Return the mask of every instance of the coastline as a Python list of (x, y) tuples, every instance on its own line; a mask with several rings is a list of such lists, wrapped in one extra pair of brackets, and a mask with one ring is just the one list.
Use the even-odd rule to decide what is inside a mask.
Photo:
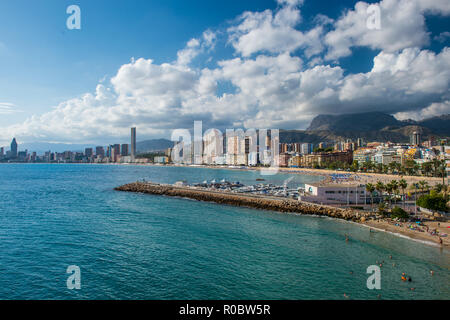
[[(348, 221), (379, 231), (390, 233), (394, 235), (423, 243), (430, 246), (439, 247), (450, 249), (450, 241), (449, 237), (442, 237), (442, 246), (438, 242), (438, 237), (424, 232), (414, 231), (404, 227), (408, 224), (406, 223), (397, 223), (399, 226), (389, 223), (389, 220), (376, 219), (373, 213), (360, 211), (353, 209), (346, 209), (294, 200), (264, 196), (233, 193), (186, 187), (180, 187), (171, 185), (136, 182), (114, 188), (118, 191), (140, 193), (164, 196), (188, 198), (200, 201), (214, 202), (220, 204), (254, 208), (259, 209), (275, 211), (285, 213), (292, 213), (302, 215), (309, 215), (326, 217)], [(441, 232), (448, 230), (449, 222), (440, 222), (440, 227), (436, 226), (439, 222), (432, 221), (425, 224), (431, 229), (437, 229)]]
[[(390, 224), (386, 221), (369, 220), (360, 224), (378, 231), (386, 232), (394, 235), (403, 237), (412, 240), (421, 242), (431, 246), (444, 248), (448, 250), (450, 249), (450, 240), (448, 236), (441, 238), (443, 242), (441, 247), (437, 239), (437, 236), (433, 236), (427, 233), (414, 231), (404, 227), (397, 226)], [(429, 221), (424, 223), (431, 228), (429, 229), (438, 229), (445, 230), (446, 226), (450, 226), (450, 222), (440, 222), (441, 227), (437, 227), (437, 222)], [(407, 223), (401, 223), (404, 225)]]
[[(425, 179), (431, 187), (442, 182), (442, 178), (421, 176), (395, 175), (391, 174), (377, 173), (354, 172), (325, 169), (303, 168), (280, 167), (274, 170), (282, 173), (303, 174), (313, 176), (320, 176), (326, 179), (331, 177), (332, 175), (341, 174), (349, 175), (348, 182), (358, 182), (362, 184), (373, 183), (380, 181), (384, 183), (390, 182), (392, 180), (405, 179), (409, 185)], [(215, 169), (218, 170), (222, 169), (226, 170), (247, 171), (253, 171), (270, 170), (269, 168), (253, 167), (231, 167), (223, 165), (197, 165), (175, 164), (134, 163), (21, 163), (0, 163), (1, 164), (62, 164), (85, 165), (101, 165), (124, 166), (174, 167)]]
[(156, 164), (150, 163), (142, 164), (110, 163), (114, 165), (133, 165), (142, 166), (165, 167), (175, 167), (198, 168), (219, 169), (243, 171), (251, 171), (272, 170), (283, 173), (302, 174), (313, 176), (320, 176), (326, 179), (331, 177), (332, 175), (341, 174), (345, 174), (349, 176), (349, 182), (358, 182), (362, 184), (381, 182), (386, 183), (394, 180), (405, 179), (408, 184), (418, 183), (418, 181), (424, 180), (428, 182), (431, 187), (442, 182), (442, 178), (421, 176), (414, 176), (402, 175), (404, 176), (390, 174), (376, 173), (368, 173), (341, 171), (326, 169), (302, 168), (280, 167), (275, 169), (256, 167), (236, 167), (222, 166), (206, 165), (166, 164)]

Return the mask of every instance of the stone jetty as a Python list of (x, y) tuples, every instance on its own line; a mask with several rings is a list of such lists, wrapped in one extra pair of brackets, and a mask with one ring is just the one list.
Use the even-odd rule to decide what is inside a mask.
[(135, 182), (115, 188), (118, 191), (142, 193), (165, 196), (190, 198), (195, 200), (212, 202), (229, 205), (276, 211), (281, 212), (325, 216), (357, 222), (364, 222), (372, 215), (369, 213), (351, 209), (345, 209), (324, 205), (315, 204), (291, 199), (265, 196), (235, 193), (220, 190), (216, 191), (214, 190), (191, 187), (181, 187), (164, 184), (158, 184), (146, 182)]

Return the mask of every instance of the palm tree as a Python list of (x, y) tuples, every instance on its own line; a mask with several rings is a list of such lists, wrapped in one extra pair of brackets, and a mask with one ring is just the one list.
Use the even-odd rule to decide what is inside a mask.
[(375, 186), (371, 183), (367, 183), (366, 186), (366, 190), (369, 194), (370, 192), (371, 202), (371, 208), (373, 208), (373, 193), (375, 190)]
[(395, 196), (395, 202), (397, 202), (397, 198), (399, 186), (398, 182), (396, 180), (392, 180), (391, 182), (392, 190)]
[(408, 184), (406, 180), (402, 178), (402, 179), (399, 180), (398, 184), (402, 191), (403, 197), (402, 196), (403, 200), (403, 209), (405, 206), (405, 198), (406, 198), (405, 194), (405, 190), (408, 186)]
[(385, 185), (385, 190), (388, 194), (389, 205), (391, 206), (392, 194), (394, 188), (393, 183), (393, 181), (390, 182)]
[(438, 177), (440, 174), (442, 170), (441, 171), (441, 166), (444, 165), (445, 165), (445, 161), (440, 160), (436, 159), (434, 159), (431, 164), (433, 165), (433, 176)]
[(427, 181), (423, 180), (422, 180), (418, 182), (422, 193), (424, 193), (425, 189), (428, 189), (429, 186)]
[(434, 165), (430, 162), (426, 162), (422, 164), (422, 172), (425, 176), (429, 176), (430, 172), (432, 172), (432, 165)]
[(384, 202), (383, 195), (383, 191), (385, 190), (385, 186), (383, 182), (379, 181), (378, 181), (375, 186), (375, 188), (379, 194), (380, 198), (381, 196), (382, 202)]

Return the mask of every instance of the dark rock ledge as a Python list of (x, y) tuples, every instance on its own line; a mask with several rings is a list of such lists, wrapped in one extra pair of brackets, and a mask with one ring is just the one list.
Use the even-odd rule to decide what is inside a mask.
[(365, 222), (371, 215), (370, 213), (349, 209), (336, 208), (331, 206), (314, 204), (290, 199), (279, 198), (264, 196), (234, 193), (223, 191), (218, 191), (208, 190), (190, 187), (178, 187), (170, 185), (149, 183), (139, 182), (135, 182), (115, 188), (118, 191), (130, 192), (177, 197), (183, 197), (202, 201), (215, 202), (221, 204), (254, 208), (268, 210), (312, 215), (325, 216), (357, 222)]

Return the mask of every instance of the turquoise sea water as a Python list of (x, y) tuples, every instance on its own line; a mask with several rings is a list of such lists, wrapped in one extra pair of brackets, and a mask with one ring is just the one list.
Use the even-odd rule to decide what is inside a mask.
[[(172, 183), (183, 178), (194, 183), (215, 178), (252, 183), (261, 176), (256, 172), (194, 168), (89, 165), (37, 165), (0, 164), (0, 299), (344, 299), (344, 292), (352, 299), (398, 299), (450, 299), (450, 256), (448, 251), (380, 232), (370, 233), (369, 229), (350, 223), (324, 218), (293, 215), (206, 203), (185, 199), (116, 192), (113, 187), (140, 179)], [(381, 290), (367, 290), (367, 267), (384, 260), (381, 270)], [(81, 269), (81, 290), (68, 290), (66, 285), (68, 265), (78, 265)], [(291, 174), (280, 174), (268, 178), (267, 182), (282, 184)], [(291, 184), (298, 184), (319, 179), (315, 177), (296, 175)], [(413, 278), (410, 284), (399, 280), (403, 271)], [(350, 242), (345, 242), (345, 234), (350, 234)], [(431, 268), (436, 274), (430, 275)]]

